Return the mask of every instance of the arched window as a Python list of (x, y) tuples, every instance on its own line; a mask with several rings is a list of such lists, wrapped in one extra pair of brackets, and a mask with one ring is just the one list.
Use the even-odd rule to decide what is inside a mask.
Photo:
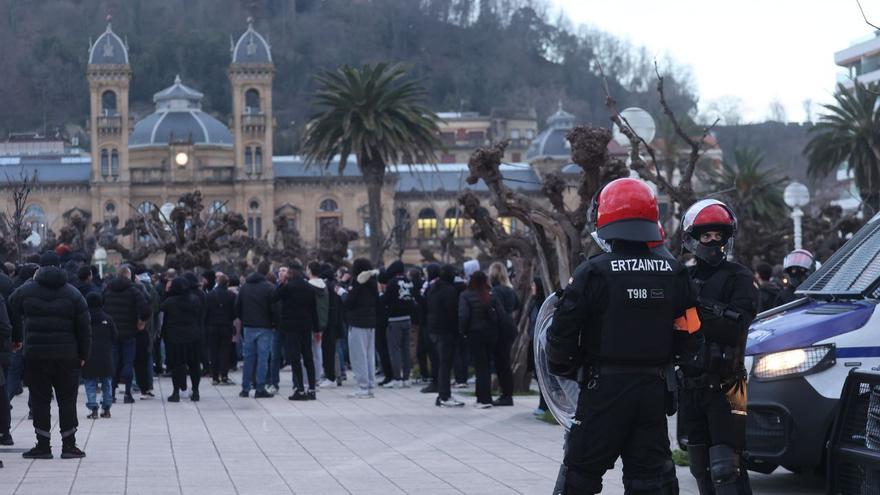
[(214, 200), (211, 204), (209, 208), (209, 213), (212, 214), (217, 213), (218, 215), (228, 212), (227, 201), (219, 200)]
[(505, 232), (509, 234), (517, 232), (519, 229), (519, 223), (517, 219), (513, 217), (499, 217), (498, 220), (501, 224)]
[(321, 201), (319, 207), (319, 211), (324, 212), (333, 212), (338, 211), (338, 204), (334, 199), (328, 198)]
[(262, 220), (259, 201), (253, 198), (248, 205), (248, 218), (247, 222), (248, 226), (248, 235), (253, 238), (262, 238)]
[(260, 95), (258, 91), (252, 88), (253, 89), (248, 89), (245, 93), (245, 113), (261, 113), (261, 108)]
[(119, 170), (119, 161), (118, 152), (115, 148), (111, 151), (110, 174), (113, 178), (118, 177), (119, 173), (118, 168)]
[(144, 201), (139, 204), (137, 208), (138, 212), (142, 214), (149, 214), (154, 211), (158, 210), (158, 207), (153, 203), (148, 201)]
[(262, 173), (263, 157), (263, 152), (261, 146), (246, 146), (244, 151), (245, 169), (246, 174), (256, 174), (258, 175)]
[(437, 229), (438, 227), (437, 216), (434, 210), (430, 208), (424, 208), (419, 213), (417, 221), (417, 229), (419, 238), (426, 239), (430, 239), (437, 236)]
[(101, 149), (101, 175), (105, 178), (110, 175), (109, 155), (109, 151), (106, 149)]
[(407, 241), (409, 240), (411, 227), (411, 221), (409, 212), (404, 208), (397, 208), (394, 213), (394, 234), (395, 242), (400, 246), (405, 246)]
[(111, 90), (107, 90), (102, 93), (101, 98), (101, 104), (102, 114), (106, 116), (113, 115), (117, 115), (117, 100), (115, 92)]
[(294, 206), (289, 204), (285, 204), (276, 210), (276, 216), (284, 218), (288, 228), (298, 230), (299, 226), (300, 210)]
[(38, 234), (41, 239), (45, 239), (48, 228), (48, 223), (46, 215), (42, 207), (37, 204), (31, 204), (25, 208), (23, 219), (23, 226), (29, 229), (34, 233)]
[(458, 208), (454, 207), (447, 210), (444, 217), (444, 227), (447, 231), (451, 232), (454, 237), (464, 237), (464, 219), (461, 210)]

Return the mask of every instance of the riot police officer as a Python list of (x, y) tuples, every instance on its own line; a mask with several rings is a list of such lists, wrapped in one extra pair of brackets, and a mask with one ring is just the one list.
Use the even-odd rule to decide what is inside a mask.
[(783, 283), (783, 292), (789, 301), (797, 298), (795, 292), (797, 289), (813, 271), (815, 263), (813, 255), (810, 251), (803, 249), (796, 249), (786, 255), (783, 261), (783, 270), (784, 274)]
[(748, 327), (755, 316), (758, 296), (751, 273), (746, 267), (726, 259), (732, 251), (737, 225), (735, 214), (727, 205), (716, 200), (701, 200), (686, 210), (682, 223), (684, 247), (695, 256), (697, 262), (690, 272), (699, 292), (699, 309), (702, 326), (699, 338), (694, 338), (681, 358), (680, 424), (686, 437), (691, 471), (696, 478), (701, 495), (751, 494), (747, 472), (741, 461), (741, 453), (745, 446), (746, 398), (745, 389), (744, 350)]
[(550, 371), (554, 374), (580, 380), (580, 395), (569, 435), (563, 464), (554, 494), (579, 495), (601, 493), (603, 473), (612, 467), (619, 456), (623, 458), (623, 477), (626, 493), (653, 494), (678, 494), (678, 485), (669, 445), (666, 415), (669, 404), (669, 371), (673, 353), (674, 319), (679, 328), (695, 332), (699, 327), (695, 307), (696, 295), (685, 268), (674, 260), (652, 252), (646, 243), (660, 241), (657, 201), (651, 189), (641, 180), (626, 178), (612, 181), (600, 191), (595, 202), (597, 237), (606, 244), (610, 251), (591, 258), (577, 268), (557, 307), (547, 339), (547, 354)]

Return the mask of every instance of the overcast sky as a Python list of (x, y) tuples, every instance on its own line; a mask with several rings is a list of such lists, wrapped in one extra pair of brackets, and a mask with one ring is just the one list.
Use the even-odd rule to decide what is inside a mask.
[[(586, 24), (627, 39), (657, 55), (670, 54), (678, 63), (690, 66), (700, 99), (701, 109), (714, 100), (729, 95), (739, 96), (743, 102), (742, 114), (746, 121), (764, 121), (769, 114), (770, 102), (777, 100), (784, 103), (789, 121), (801, 121), (805, 119), (804, 100), (822, 103), (830, 100), (839, 70), (833, 60), (833, 53), (871, 35), (872, 30), (864, 23), (855, 0), (552, 0), (553, 4), (563, 9), (574, 25)], [(880, 0), (861, 0), (867, 16), (875, 24), (880, 24)]]

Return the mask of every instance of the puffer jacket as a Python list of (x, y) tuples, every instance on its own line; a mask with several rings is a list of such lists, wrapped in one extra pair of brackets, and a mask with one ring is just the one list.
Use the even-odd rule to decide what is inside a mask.
[(308, 280), (308, 283), (314, 288), (316, 296), (316, 303), (317, 325), (316, 332), (323, 332), (327, 329), (329, 320), (329, 309), (330, 304), (327, 285), (323, 279), (318, 278)]
[(346, 297), (344, 301), (348, 323), (353, 327), (364, 328), (376, 328), (378, 323), (379, 296), (376, 275), (378, 275), (378, 270), (370, 270), (359, 273), (353, 282), (351, 290)]
[(440, 335), (458, 335), (458, 317), (459, 294), (452, 280), (438, 279), (429, 285), (425, 293), (426, 307), (426, 320), (429, 333)]
[(86, 302), (78, 290), (67, 282), (67, 274), (57, 267), (42, 267), (38, 272), (34, 279), (21, 285), (10, 297), (9, 306), (13, 327), (12, 342), (23, 342), (23, 352), (26, 357), (37, 359), (64, 359), (88, 361), (91, 341), (90, 316)]
[(495, 296), (491, 296), (488, 304), (481, 301), (477, 293), (471, 290), (467, 290), (460, 295), (458, 311), (459, 327), (460, 333), (469, 336), (477, 336), (490, 339), (497, 338), (502, 323), (502, 319), (505, 311), (500, 301)]
[(258, 273), (254, 273), (247, 277), (246, 282), (239, 290), (236, 301), (236, 314), (241, 321), (243, 327), (270, 328), (274, 327), (273, 312), (270, 299), (274, 288), (272, 284), (266, 280), (266, 277)]
[(171, 288), (161, 306), (161, 310), (164, 314), (162, 334), (166, 342), (172, 344), (182, 344), (196, 342), (203, 338), (201, 320), (203, 312), (200, 299), (195, 295), (183, 279), (178, 278), (172, 281)]
[(281, 311), (280, 330), (287, 332), (318, 332), (317, 295), (317, 290), (302, 277), (293, 277), (275, 289), (272, 294), (272, 302), (281, 302)]
[(90, 308), (90, 315), (92, 334), (92, 345), (90, 355), (82, 371), (83, 378), (95, 378), (112, 377), (115, 373), (115, 364), (113, 360), (113, 345), (116, 340), (117, 331), (111, 318), (99, 307)]
[(124, 340), (135, 337), (138, 330), (139, 322), (145, 322), (150, 316), (150, 306), (146, 296), (144, 290), (134, 284), (130, 279), (117, 276), (108, 282), (103, 290), (104, 300), (104, 310), (113, 320), (116, 325), (119, 339)]

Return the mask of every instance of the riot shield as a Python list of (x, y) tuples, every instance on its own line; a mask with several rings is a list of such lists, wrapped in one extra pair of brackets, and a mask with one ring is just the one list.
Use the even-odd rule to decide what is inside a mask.
[(541, 306), (536, 322), (533, 342), (536, 368), (538, 381), (544, 398), (554, 417), (560, 425), (569, 430), (576, 411), (579, 394), (579, 385), (577, 381), (557, 376), (550, 373), (547, 355), (547, 335), (552, 323), (553, 316), (559, 299), (555, 293), (551, 293)]

